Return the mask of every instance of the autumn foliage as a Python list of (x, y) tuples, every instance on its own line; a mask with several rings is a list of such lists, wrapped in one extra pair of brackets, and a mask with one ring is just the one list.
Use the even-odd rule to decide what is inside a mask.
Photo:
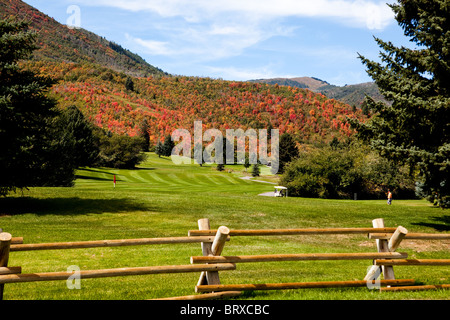
[[(51, 89), (50, 94), (63, 109), (74, 104), (94, 125), (121, 135), (142, 136), (142, 124), (146, 122), (151, 146), (176, 129), (193, 130), (194, 121), (201, 120), (205, 129), (214, 128), (223, 132), (227, 129), (279, 129), (279, 134), (290, 133), (298, 143), (328, 143), (334, 138), (341, 140), (354, 134), (347, 122), (347, 117), (365, 121), (360, 109), (355, 109), (346, 104), (311, 91), (294, 87), (248, 82), (239, 82), (217, 79), (181, 76), (171, 76), (145, 62), (142, 58), (116, 44), (83, 29), (70, 29), (22, 1), (14, 0), (0, 0), (0, 16), (22, 18), (31, 21), (31, 28), (37, 31), (37, 50), (32, 61), (24, 62), (25, 67), (40, 75), (50, 76), (58, 81)], [(127, 79), (133, 81), (133, 90), (126, 89)]]
[(364, 116), (359, 109), (355, 111), (348, 105), (308, 90), (290, 87), (246, 82), (238, 82), (207, 78), (162, 76), (134, 78), (134, 91), (126, 90), (125, 84), (127, 77), (124, 73), (118, 73), (104, 67), (88, 64), (33, 62), (27, 62), (27, 67), (42, 75), (51, 76), (59, 81), (52, 87), (51, 94), (58, 102), (61, 109), (75, 104), (93, 124), (115, 133), (133, 136), (140, 135), (141, 122), (147, 120), (151, 144), (155, 145), (158, 140), (177, 129), (181, 128), (193, 131), (194, 121), (201, 120), (205, 130), (211, 128), (222, 130), (231, 129), (263, 129), (272, 128), (280, 130), (280, 134), (289, 133), (300, 143), (330, 142), (334, 138), (343, 139), (350, 136), (354, 133), (346, 121), (346, 117), (355, 118), (364, 121)]

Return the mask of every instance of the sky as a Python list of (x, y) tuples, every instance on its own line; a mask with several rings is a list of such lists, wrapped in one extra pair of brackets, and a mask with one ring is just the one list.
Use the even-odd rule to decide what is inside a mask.
[(380, 49), (375, 42), (374, 37), (393, 42), (396, 46), (412, 46), (395, 20), (392, 10), (386, 3), (393, 0), (192, 0), (24, 0), (29, 4), (63, 24), (75, 25), (104, 37), (139, 55), (152, 65), (174, 75), (206, 77), (240, 81), (281, 77), (288, 78), (309, 76), (319, 78), (332, 84), (341, 86), (372, 81), (358, 57), (358, 53), (372, 60), (379, 61)]

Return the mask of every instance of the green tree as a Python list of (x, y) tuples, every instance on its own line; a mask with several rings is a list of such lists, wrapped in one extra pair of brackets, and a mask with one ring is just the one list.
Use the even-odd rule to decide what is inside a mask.
[(98, 146), (98, 139), (94, 136), (92, 126), (87, 121), (81, 112), (74, 106), (71, 106), (61, 112), (58, 116), (47, 122), (47, 143), (45, 147), (45, 158), (42, 158), (42, 163), (40, 173), (34, 176), (36, 186), (72, 186), (75, 178), (75, 168), (94, 165), (98, 158), (99, 151)]
[(245, 157), (245, 161), (243, 165), (246, 171), (247, 171), (247, 170), (251, 165), (249, 161), (249, 158), (247, 154)]
[(374, 114), (370, 122), (364, 123), (350, 121), (357, 131), (360, 138), (369, 142), (374, 149), (379, 151), (382, 156), (390, 159), (399, 164), (408, 164), (412, 172), (416, 172), (423, 193), (430, 196), (435, 193), (440, 197), (440, 203), (448, 206), (450, 195), (450, 128), (450, 6), (448, 0), (402, 0), (390, 6), (395, 14), (395, 18), (411, 41), (416, 44), (416, 48), (396, 47), (393, 43), (374, 38), (381, 49), (382, 63), (371, 61), (362, 56), (359, 57), (367, 68), (367, 72), (374, 80), (387, 100), (392, 101), (391, 106), (367, 98), (367, 105)]
[(252, 167), (252, 171), (251, 173), (253, 177), (261, 176), (260, 175), (260, 169), (258, 164), (254, 164)]
[(125, 84), (125, 86), (126, 90), (133, 91), (134, 91), (134, 82), (131, 77), (127, 77)]
[(99, 128), (94, 131), (99, 140), (99, 148), (100, 150), (98, 160), (95, 166), (100, 166), (124, 169), (133, 169), (146, 158), (144, 153), (142, 153), (142, 146), (143, 142), (141, 137), (131, 137), (124, 135), (112, 134), (102, 129)]
[(289, 193), (293, 196), (329, 198), (353, 198), (354, 193), (358, 193), (358, 199), (373, 199), (384, 198), (387, 189), (394, 190), (397, 198), (415, 198), (414, 182), (409, 176), (407, 168), (395, 166), (391, 161), (380, 156), (369, 147), (357, 142), (349, 144), (332, 145), (313, 149), (306, 152), (301, 152), (298, 158), (288, 164), (280, 180), (280, 184), (289, 187)]
[(75, 106), (70, 106), (64, 110), (55, 120), (55, 127), (56, 133), (61, 133), (56, 135), (58, 143), (62, 145), (66, 151), (64, 156), (68, 162), (72, 163), (74, 167), (92, 166), (97, 160), (99, 152), (98, 139), (93, 132), (93, 125), (88, 121), (80, 110)]
[(142, 147), (144, 152), (146, 152), (150, 151), (150, 138), (148, 121), (145, 119), (144, 119), (141, 124), (140, 129), (140, 137), (141, 137), (143, 141), (143, 145)]
[(164, 150), (162, 142), (159, 140), (156, 145), (155, 149), (155, 153), (160, 157), (164, 155)]
[(29, 23), (22, 21), (18, 22), (11, 19), (0, 20), (0, 166), (1, 170), (0, 189), (0, 194), (5, 195), (11, 191), (28, 187), (45, 185), (54, 186), (71, 186), (75, 177), (74, 173), (75, 167), (63, 161), (61, 157), (67, 149), (62, 142), (63, 138), (56, 128), (54, 122), (59, 113), (54, 101), (46, 96), (47, 91), (53, 83), (51, 79), (40, 77), (32, 72), (21, 69), (18, 64), (20, 60), (29, 58), (36, 48), (35, 43), (36, 34), (28, 30)]
[(280, 184), (289, 188), (290, 194), (294, 196), (329, 198), (348, 198), (354, 192), (361, 191), (361, 173), (355, 165), (357, 158), (353, 153), (344, 151), (344, 150), (328, 146), (323, 148), (314, 149), (310, 151), (301, 153), (298, 158), (291, 162), (287, 165), (281, 179)]
[(175, 143), (173, 142), (170, 134), (167, 134), (164, 140), (163, 147), (163, 156), (170, 157), (173, 149), (175, 147)]
[(285, 133), (281, 135), (279, 143), (279, 167), (278, 172), (283, 174), (286, 164), (290, 162), (299, 156), (299, 152), (295, 141), (291, 135), (287, 133)]

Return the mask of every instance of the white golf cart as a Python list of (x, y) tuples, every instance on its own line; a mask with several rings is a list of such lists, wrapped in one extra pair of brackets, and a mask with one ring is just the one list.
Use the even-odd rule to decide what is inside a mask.
[(288, 191), (286, 187), (280, 186), (275, 186), (274, 196), (277, 197), (287, 197), (288, 195)]

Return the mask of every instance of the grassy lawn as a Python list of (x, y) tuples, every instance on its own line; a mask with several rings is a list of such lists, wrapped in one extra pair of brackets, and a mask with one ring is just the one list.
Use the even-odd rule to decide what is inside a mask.
[[(356, 227), (372, 227), (371, 221), (376, 218), (384, 218), (387, 227), (403, 226), (411, 232), (450, 233), (450, 217), (447, 212), (432, 207), (428, 202), (419, 200), (394, 200), (392, 206), (387, 206), (385, 201), (366, 201), (263, 197), (257, 194), (273, 191), (273, 184), (242, 179), (246, 175), (242, 166), (226, 166), (226, 172), (217, 172), (213, 166), (183, 165), (175, 166), (170, 159), (150, 155), (138, 170), (118, 170), (102, 168), (87, 168), (80, 170), (74, 188), (35, 188), (0, 200), (0, 228), (14, 236), (24, 237), (24, 243), (53, 242), (154, 237), (187, 236), (188, 230), (197, 229), (198, 218), (209, 218), (213, 229), (223, 225), (233, 229)], [(22, 266), (22, 273), (66, 271), (69, 266), (78, 265), (82, 270), (93, 269), (188, 264), (190, 256), (201, 255), (200, 244), (175, 244), (167, 245), (18, 252), (11, 252), (9, 266)], [(4, 299), (68, 299), (128, 300), (159, 298), (193, 294), (199, 274), (184, 274), (136, 276), (81, 280), (81, 290), (68, 290), (65, 281), (41, 282), (5, 285)], [(296, 262), (283, 262), (238, 264), (236, 271), (225, 271), (220, 274), (222, 284), (352, 280), (362, 280), (372, 261), (300, 261)], [(335, 236), (234, 237), (225, 247), (222, 255), (327, 252), (376, 252), (375, 241), (367, 239), (365, 235)], [(238, 299), (290, 299), (347, 299), (449, 299), (449, 290), (418, 292), (380, 292), (363, 288), (345, 288), (341, 289), (320, 289), (247, 292)], [(450, 241), (429, 241), (409, 240), (402, 243), (398, 251), (407, 252), (410, 258), (449, 258)], [(394, 267), (396, 278), (413, 278), (425, 284), (438, 284), (449, 283), (450, 267), (400, 267)], [(275, 177), (265, 176), (256, 180), (276, 182)], [(115, 174), (117, 181), (115, 189), (112, 182)]]

